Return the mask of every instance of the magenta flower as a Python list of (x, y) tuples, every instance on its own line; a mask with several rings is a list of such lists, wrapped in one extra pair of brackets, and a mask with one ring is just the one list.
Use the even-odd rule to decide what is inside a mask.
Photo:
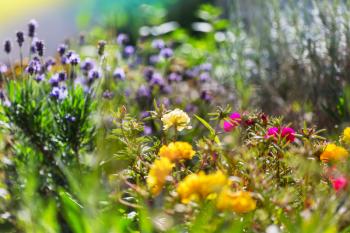
[(267, 137), (273, 136), (271, 137), (277, 138), (279, 132), (279, 128), (277, 127), (272, 127), (268, 129), (267, 132)]
[(286, 138), (286, 140), (290, 142), (294, 142), (295, 138), (295, 130), (289, 127), (283, 127), (282, 129), (281, 136), (282, 138)]
[(333, 189), (338, 192), (339, 191), (343, 189), (347, 186), (347, 180), (344, 176), (340, 176), (340, 177), (331, 180), (332, 182)]
[(289, 127), (283, 127), (281, 131), (280, 128), (276, 127), (272, 127), (268, 129), (265, 138), (273, 137), (273, 138), (277, 139), (280, 133), (281, 138), (285, 138), (288, 142), (294, 142), (295, 138), (295, 130)]
[(224, 121), (223, 126), (223, 128), (225, 132), (229, 132), (231, 131), (240, 124), (241, 120), (241, 116), (240, 113), (236, 112), (232, 113), (229, 117), (230, 118), (228, 121)]

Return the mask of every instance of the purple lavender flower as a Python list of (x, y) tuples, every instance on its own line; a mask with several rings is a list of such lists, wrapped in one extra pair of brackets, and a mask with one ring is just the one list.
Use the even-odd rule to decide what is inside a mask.
[(62, 57), (65, 53), (68, 47), (66, 44), (62, 44), (58, 46), (57, 50), (58, 54)]
[(152, 127), (145, 125), (144, 128), (144, 135), (151, 135), (153, 130), (152, 131)]
[(202, 91), (200, 97), (200, 98), (206, 102), (211, 102), (211, 101), (213, 98), (209, 91)]
[(151, 95), (151, 90), (147, 87), (145, 85), (141, 85), (137, 91), (136, 96), (137, 94), (137, 98), (149, 98)]
[(73, 116), (69, 114), (68, 113), (65, 117), (66, 120), (72, 123), (74, 123), (76, 121), (76, 117)]
[(164, 94), (170, 94), (172, 91), (172, 87), (169, 85), (162, 85), (161, 88), (161, 92)]
[(127, 88), (124, 93), (125, 93), (125, 96), (128, 97), (131, 95), (131, 90), (128, 88)]
[(44, 47), (44, 42), (41, 40), (37, 40), (35, 43), (35, 47), (37, 52), (40, 57), (42, 57), (44, 53), (45, 45)]
[(104, 54), (106, 43), (106, 41), (102, 40), (101, 39), (98, 43), (98, 55), (101, 56)]
[(90, 70), (88, 74), (88, 84), (91, 85), (92, 85), (92, 84), (95, 80), (100, 78), (101, 76), (101, 72), (99, 70), (93, 69), (94, 70)]
[(129, 45), (127, 46), (126, 46), (124, 50), (124, 54), (126, 57), (130, 56), (134, 54), (135, 50), (134, 46)]
[(154, 69), (150, 67), (146, 67), (143, 72), (145, 78), (148, 83), (150, 80), (151, 80), (154, 73)]
[(86, 58), (82, 63), (80, 67), (84, 74), (86, 74), (95, 67), (95, 65), (94, 61), (90, 58)]
[(99, 79), (101, 76), (101, 72), (99, 70), (95, 69), (91, 70), (90, 69), (88, 76), (90, 79)]
[(16, 39), (19, 46), (19, 47), (23, 47), (22, 46), (24, 42), (24, 33), (21, 31), (17, 31), (16, 34)]
[(190, 69), (185, 72), (185, 77), (190, 78), (188, 79), (192, 79), (199, 76), (199, 68), (197, 67)]
[(68, 60), (69, 63), (74, 66), (79, 64), (80, 62), (80, 58), (78, 54), (73, 51), (69, 51), (66, 56), (67, 56)]
[(146, 111), (142, 111), (140, 114), (140, 118), (143, 119), (151, 116), (150, 112)]
[(188, 104), (185, 108), (185, 111), (188, 112), (193, 113), (197, 112), (198, 109), (197, 106), (196, 106), (192, 104)]
[(206, 82), (210, 80), (211, 78), (209, 73), (207, 72), (203, 72), (205, 73), (201, 73), (199, 77), (199, 80), (202, 82)]
[(128, 43), (128, 36), (125, 34), (122, 33), (118, 35), (117, 38), (117, 43), (120, 45), (124, 45), (127, 41)]
[(5, 53), (9, 54), (10, 52), (11, 54), (12, 46), (11, 41), (10, 40), (6, 40), (4, 43), (4, 49)]
[(174, 82), (178, 82), (182, 80), (182, 76), (179, 74), (175, 72), (173, 72), (168, 76), (168, 80)]
[(157, 86), (162, 86), (166, 83), (165, 82), (161, 74), (159, 73), (154, 73), (152, 76), (151, 80), (150, 81), (150, 85), (152, 86), (159, 85)]
[(170, 102), (169, 98), (164, 97), (163, 99), (162, 97), (161, 104), (162, 104), (166, 107), (169, 107), (171, 103)]
[(59, 72), (58, 75), (58, 80), (61, 82), (65, 81), (67, 78), (67, 76), (65, 72)]
[(42, 69), (40, 62), (40, 60), (36, 57), (34, 57), (29, 63), (25, 70), (25, 71), (31, 75), (40, 73)]
[(64, 86), (59, 87), (55, 86), (56, 87), (53, 87), (50, 93), (50, 97), (51, 97), (58, 100), (62, 100), (66, 98), (67, 98), (68, 94), (67, 88)]
[(159, 50), (164, 48), (165, 44), (163, 40), (161, 39), (156, 39), (152, 41), (152, 47), (156, 49), (160, 49)]
[(207, 72), (210, 72), (212, 69), (212, 64), (210, 63), (204, 63), (200, 65), (200, 70)]
[(126, 76), (124, 70), (121, 68), (116, 68), (113, 73), (113, 77), (120, 80), (125, 80)]
[(173, 56), (173, 50), (169, 48), (163, 48), (162, 50), (161, 48), (160, 55), (160, 56), (166, 59), (168, 59)]
[(55, 58), (49, 57), (48, 57), (45, 62), (45, 69), (46, 71), (50, 71), (52, 66), (54, 66), (56, 63), (54, 59)]
[(103, 92), (103, 98), (108, 99), (112, 99), (114, 96), (114, 94), (110, 91), (107, 90)]
[(154, 65), (158, 63), (159, 61), (160, 60), (158, 55), (151, 55), (149, 58), (149, 60), (150, 64)]
[(33, 38), (35, 37), (37, 26), (38, 28), (38, 24), (36, 20), (32, 19), (32, 21), (31, 19), (28, 25), (28, 37)]
[(35, 81), (39, 83), (40, 82), (44, 80), (45, 76), (44, 74), (38, 74), (34, 79)]
[(50, 85), (53, 87), (58, 87), (59, 85), (60, 79), (59, 81), (59, 76), (56, 72), (56, 74), (52, 75), (50, 79), (49, 80)]

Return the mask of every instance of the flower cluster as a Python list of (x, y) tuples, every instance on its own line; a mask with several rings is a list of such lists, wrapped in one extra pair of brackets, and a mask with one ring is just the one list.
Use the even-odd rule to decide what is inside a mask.
[(172, 162), (190, 159), (194, 156), (195, 152), (192, 148), (192, 145), (186, 142), (182, 142), (178, 141), (176, 142), (172, 142), (167, 145), (163, 145), (160, 149), (159, 151), (159, 155), (162, 159), (162, 157), (167, 158)]
[(169, 159), (165, 157), (161, 157), (160, 159), (155, 160), (149, 172), (147, 179), (147, 183), (148, 187), (153, 195), (158, 195), (161, 191), (166, 181), (167, 176), (169, 175), (172, 170), (174, 166), (175, 165), (171, 163)]

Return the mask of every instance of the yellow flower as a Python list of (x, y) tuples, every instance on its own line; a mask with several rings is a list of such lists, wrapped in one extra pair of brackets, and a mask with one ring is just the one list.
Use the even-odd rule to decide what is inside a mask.
[(190, 120), (189, 116), (183, 111), (179, 109), (176, 109), (172, 111), (163, 115), (163, 116), (161, 119), (163, 123), (163, 130), (166, 130), (174, 126), (175, 127), (177, 131), (181, 131), (184, 129), (190, 129), (193, 127), (189, 126)]
[(219, 195), (217, 200), (217, 204), (216, 205), (219, 210), (231, 210), (236, 212), (237, 213), (246, 213), (251, 211), (255, 209), (256, 207), (256, 202), (252, 197), (250, 192), (243, 191), (233, 192), (227, 188), (226, 188), (222, 190), (222, 191)]
[(171, 142), (170, 144), (162, 146), (159, 151), (159, 156), (161, 157), (165, 157), (172, 161), (177, 161), (186, 159), (190, 159), (194, 156), (195, 152), (192, 148), (191, 144), (190, 144), (186, 142)]
[(206, 198), (215, 198), (217, 194), (221, 191), (223, 187), (227, 186), (230, 183), (226, 175), (224, 175), (220, 170), (215, 173), (207, 175), (203, 172), (196, 174), (191, 174), (184, 178), (179, 184), (177, 188), (177, 191), (183, 203), (188, 203), (191, 201), (198, 201), (202, 200)]
[(320, 157), (321, 161), (324, 162), (335, 161), (342, 160), (348, 157), (349, 154), (347, 150), (344, 148), (340, 146), (338, 146), (334, 144), (328, 144), (323, 152)]
[(174, 165), (168, 158), (162, 157), (162, 158), (155, 160), (149, 172), (147, 179), (147, 183), (148, 187), (153, 195), (156, 196), (161, 192), (164, 185), (166, 181), (166, 177), (170, 174)]
[(346, 127), (343, 132), (342, 140), (347, 144), (350, 144), (350, 127)]

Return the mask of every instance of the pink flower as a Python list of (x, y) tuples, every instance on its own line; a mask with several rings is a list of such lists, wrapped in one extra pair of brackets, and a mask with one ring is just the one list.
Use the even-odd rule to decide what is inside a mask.
[(347, 186), (347, 180), (344, 176), (340, 176), (340, 177), (331, 180), (332, 184), (334, 190), (338, 192), (339, 191), (343, 189)]
[(280, 128), (276, 127), (272, 127), (267, 130), (266, 138), (272, 137), (276, 139), (277, 139), (279, 135), (279, 133), (282, 138), (287, 138), (285, 139), (289, 142), (294, 142), (295, 138), (295, 130), (289, 127), (283, 127), (281, 131)]
[(277, 138), (279, 132), (279, 128), (277, 127), (272, 127), (267, 130), (267, 135), (268, 137), (271, 136), (275, 138)]
[(239, 125), (241, 121), (241, 117), (240, 113), (236, 112), (234, 112), (228, 117), (231, 118), (227, 121), (224, 121), (223, 126), (223, 128), (225, 132), (229, 132), (233, 130), (235, 127)]
[(294, 142), (295, 138), (295, 130), (289, 127), (283, 127), (282, 129), (281, 136), (282, 138), (286, 138), (288, 140), (286, 141), (293, 142)]

